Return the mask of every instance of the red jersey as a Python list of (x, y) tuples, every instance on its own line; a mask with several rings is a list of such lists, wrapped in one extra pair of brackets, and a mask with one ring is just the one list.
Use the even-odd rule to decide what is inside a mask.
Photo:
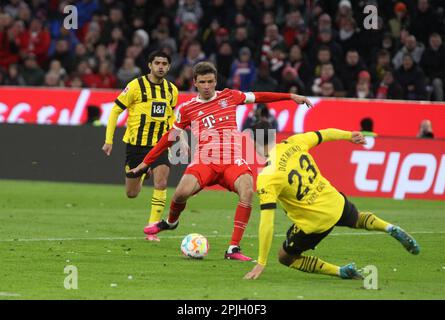
[(177, 118), (173, 126), (178, 129), (184, 129), (190, 125), (192, 133), (197, 139), (198, 147), (195, 151), (194, 162), (226, 164), (233, 163), (241, 158), (242, 153), (241, 134), (237, 128), (236, 117), (236, 110), (238, 105), (246, 103), (246, 95), (242, 92), (235, 90), (225, 89), (222, 91), (216, 91), (215, 96), (208, 100), (201, 100), (198, 96), (180, 105), (177, 110)]

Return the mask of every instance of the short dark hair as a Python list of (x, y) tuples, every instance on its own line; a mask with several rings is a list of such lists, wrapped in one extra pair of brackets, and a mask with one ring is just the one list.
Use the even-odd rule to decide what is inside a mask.
[(170, 55), (160, 50), (158, 50), (151, 53), (150, 54), (148, 58), (148, 63), (152, 63), (155, 58), (158, 57), (165, 58), (167, 59), (169, 64), (171, 64), (171, 59)]
[(360, 121), (361, 131), (366, 131), (373, 132), (373, 120), (371, 118), (367, 117), (365, 118), (364, 118)]
[(214, 74), (216, 79), (217, 77), (217, 71), (216, 67), (212, 63), (204, 61), (205, 62), (200, 62), (196, 64), (193, 68), (193, 76), (196, 81), (198, 75)]

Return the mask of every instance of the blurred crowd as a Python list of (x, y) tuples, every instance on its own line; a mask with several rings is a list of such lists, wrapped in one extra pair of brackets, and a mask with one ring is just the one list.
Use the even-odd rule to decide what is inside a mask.
[[(150, 51), (159, 49), (171, 54), (173, 60), (168, 78), (175, 83), (181, 91), (193, 91), (192, 65), (200, 61), (209, 60), (215, 63), (219, 71), (218, 88), (230, 87), (244, 91), (278, 91), (317, 96), (444, 101), (445, 65), (445, 48), (443, 42), (445, 31), (444, 14), (445, 0), (359, 0), (355, 1), (343, 0), (146, 0), (84, 0), (72, 1), (50, 0), (0, 0), (0, 85), (16, 85), (57, 87), (124, 88), (127, 82), (147, 72), (147, 58)], [(368, 4), (378, 5), (378, 30), (365, 30), (363, 22), (366, 16), (363, 9)], [(75, 5), (78, 13), (78, 29), (65, 29), (64, 21), (70, 11), (63, 11), (69, 5)]]

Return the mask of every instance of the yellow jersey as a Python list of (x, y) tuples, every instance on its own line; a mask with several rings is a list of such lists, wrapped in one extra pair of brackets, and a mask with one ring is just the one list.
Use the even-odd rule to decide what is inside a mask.
[(123, 138), (123, 141), (132, 145), (141, 146), (154, 146), (159, 141), (163, 134), (169, 130), (175, 120), (174, 109), (178, 100), (178, 90), (174, 84), (164, 79), (160, 84), (153, 83), (149, 80), (147, 75), (131, 81), (116, 99), (108, 121), (106, 136), (106, 143), (113, 144), (113, 138), (118, 116), (125, 110), (128, 110), (127, 128)]
[(313, 158), (309, 153), (310, 149), (323, 141), (340, 140), (350, 140), (352, 136), (351, 132), (334, 129), (328, 129), (294, 135), (278, 144), (271, 150), (267, 165), (259, 175), (257, 181), (257, 192), (259, 197), (261, 209), (260, 238), (260, 252), (259, 263), (265, 265), (272, 240), (274, 215), (277, 203), (281, 205), (291, 221), (306, 234), (321, 233), (331, 228), (337, 223), (341, 216), (345, 202), (344, 198), (321, 173)]

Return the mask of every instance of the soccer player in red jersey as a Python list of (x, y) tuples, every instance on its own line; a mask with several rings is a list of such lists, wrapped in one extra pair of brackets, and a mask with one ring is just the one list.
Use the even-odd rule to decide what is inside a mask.
[(190, 126), (193, 134), (198, 138), (198, 149), (195, 153), (194, 159), (185, 171), (177, 187), (172, 199), (168, 219), (148, 226), (143, 230), (147, 235), (156, 234), (164, 230), (172, 230), (177, 227), (180, 214), (185, 209), (187, 199), (197, 193), (205, 187), (217, 184), (239, 195), (239, 202), (236, 209), (232, 237), (229, 247), (225, 255), (226, 259), (248, 261), (253, 260), (241, 253), (240, 242), (250, 217), (253, 193), (253, 179), (252, 172), (245, 160), (241, 158), (241, 147), (239, 143), (234, 143), (232, 138), (242, 134), (237, 130), (236, 117), (236, 106), (248, 103), (265, 103), (286, 100), (292, 100), (299, 104), (305, 104), (309, 107), (313, 106), (307, 97), (287, 93), (253, 92), (244, 93), (236, 90), (226, 89), (222, 91), (215, 91), (217, 75), (217, 71), (213, 64), (206, 62), (201, 62), (194, 66), (194, 83), (198, 91), (198, 96), (184, 103), (178, 107), (177, 118), (171, 130), (163, 136), (153, 149), (149, 152), (142, 163), (131, 171), (135, 174), (148, 170), (149, 166), (160, 154), (174, 143), (180, 132)]

